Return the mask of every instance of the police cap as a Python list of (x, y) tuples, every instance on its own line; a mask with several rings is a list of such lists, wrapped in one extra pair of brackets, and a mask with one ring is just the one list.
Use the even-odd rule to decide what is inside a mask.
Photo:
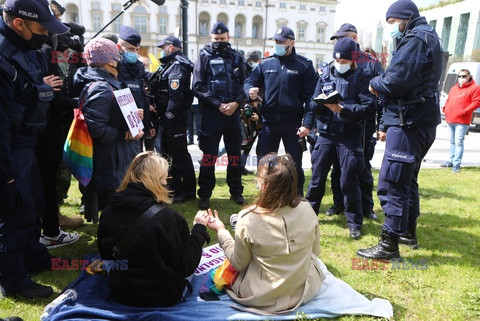
[(168, 36), (160, 41), (160, 42), (156, 44), (156, 47), (161, 47), (165, 45), (166, 44), (171, 44), (175, 47), (180, 48), (182, 48), (182, 44), (180, 40), (177, 38), (173, 36)]
[(226, 25), (222, 22), (216, 22), (213, 26), (211, 30), (211, 34), (219, 34), (228, 33), (229, 31), (229, 30)]
[(357, 45), (355, 41), (349, 38), (342, 38), (337, 41), (337, 42), (334, 47), (334, 51), (333, 56), (334, 59), (340, 59), (353, 60), (353, 54), (357, 49)]
[(284, 41), (288, 39), (295, 40), (295, 36), (293, 30), (285, 26), (285, 27), (278, 28), (274, 36), (269, 40), (273, 39), (279, 41)]
[(52, 33), (61, 34), (68, 32), (70, 30), (64, 24), (55, 18), (51, 9), (49, 2), (46, 0), (6, 0), (3, 8), (5, 12), (16, 17), (23, 19), (37, 22)]
[(134, 29), (128, 26), (121, 26), (119, 34), (119, 38), (123, 40), (136, 47), (139, 47), (141, 42), (141, 37), (139, 33)]
[(331, 40), (332, 40), (345, 37), (348, 33), (352, 32), (357, 33), (357, 30), (355, 26), (349, 23), (344, 23), (330, 39)]

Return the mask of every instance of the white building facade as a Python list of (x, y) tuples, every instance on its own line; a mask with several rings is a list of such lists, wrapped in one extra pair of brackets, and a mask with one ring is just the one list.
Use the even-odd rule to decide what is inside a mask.
[[(317, 65), (325, 60), (330, 62), (334, 44), (329, 39), (334, 33), (334, 21), (336, 0), (284, 0), (280, 1), (268, 0), (191, 0), (188, 6), (188, 58), (196, 60), (200, 49), (206, 44), (210, 42), (210, 30), (215, 22), (220, 21), (226, 23), (230, 31), (231, 43), (233, 48), (247, 52), (255, 50), (271, 54), (274, 42), (268, 39), (273, 36), (277, 28), (281, 26), (288, 26), (295, 32), (297, 53), (309, 58)], [(179, 36), (182, 23), (182, 16), (180, 8), (180, 0), (166, 0), (164, 5), (158, 6), (149, 0), (144, 0), (136, 3), (131, 7), (111, 25), (104, 31), (117, 34), (122, 25), (131, 26), (142, 34), (142, 54), (149, 52), (157, 55), (158, 50), (154, 45), (166, 36), (171, 35)], [(113, 0), (56, 0), (67, 9), (62, 21), (69, 22), (73, 21), (85, 26), (86, 30), (85, 39), (89, 39), (123, 9), (123, 1)]]
[(476, 0), (466, 0), (453, 4), (444, 6), (421, 12), (426, 18), (429, 24), (434, 27), (441, 40), (443, 50), (448, 51), (455, 60), (470, 60), (472, 53), (476, 50), (480, 50), (480, 1)]

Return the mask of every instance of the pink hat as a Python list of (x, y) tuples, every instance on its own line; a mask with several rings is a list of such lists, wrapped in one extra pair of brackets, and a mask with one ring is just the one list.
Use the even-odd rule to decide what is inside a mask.
[(85, 57), (89, 66), (95, 67), (110, 63), (114, 61), (120, 61), (121, 57), (118, 48), (116, 44), (110, 40), (103, 38), (93, 38), (85, 47)]

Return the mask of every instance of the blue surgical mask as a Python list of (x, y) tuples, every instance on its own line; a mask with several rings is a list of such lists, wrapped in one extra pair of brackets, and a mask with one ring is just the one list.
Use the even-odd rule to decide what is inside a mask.
[(391, 34), (392, 38), (399, 38), (401, 37), (403, 33), (401, 31), (400, 33), (399, 27), (400, 23), (396, 22), (398, 23), (389, 24), (390, 36)]
[(126, 62), (129, 63), (134, 63), (136, 62), (138, 58), (138, 54), (133, 52), (127, 51), (125, 51), (124, 56)]
[(350, 70), (351, 68), (351, 63), (341, 64), (335, 61), (334, 64), (335, 69), (341, 74), (343, 74)]
[(257, 67), (258, 67), (259, 63), (255, 62), (252, 62), (250, 66), (252, 67), (252, 71), (253, 70)]
[(275, 44), (274, 47), (274, 51), (275, 55), (280, 56), (284, 56), (288, 50), (289, 49), (286, 45), (280, 44)]

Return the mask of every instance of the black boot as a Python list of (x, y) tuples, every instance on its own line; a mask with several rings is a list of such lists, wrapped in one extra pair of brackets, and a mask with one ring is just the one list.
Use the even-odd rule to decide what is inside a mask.
[(357, 251), (357, 255), (364, 258), (371, 259), (383, 259), (387, 260), (396, 258), (400, 258), (400, 255), (398, 247), (398, 243), (399, 237), (388, 234), (385, 230), (382, 230), (382, 234), (381, 234), (379, 243), (373, 247), (365, 249), (361, 249)]
[(399, 239), (399, 243), (402, 244), (406, 245), (413, 249), (418, 249), (418, 243), (415, 231), (415, 229), (408, 229)]

